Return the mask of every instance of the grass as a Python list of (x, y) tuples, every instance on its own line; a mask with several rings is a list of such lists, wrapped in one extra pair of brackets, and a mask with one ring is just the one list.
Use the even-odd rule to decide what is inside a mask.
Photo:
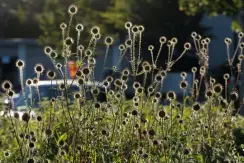
[[(68, 25), (62, 23), (63, 45), (61, 51), (55, 50), (48, 46), (44, 48), (44, 52), (48, 55), (53, 62), (58, 72), (63, 78), (64, 82), (58, 86), (59, 95), (49, 100), (42, 100), (38, 87), (39, 78), (43, 71), (43, 67), (40, 63), (34, 67), (37, 77), (33, 79), (29, 79), (25, 82), (21, 79), (22, 89), (28, 110), (20, 117), (19, 113), (15, 112), (14, 116), (4, 116), (0, 118), (2, 129), (0, 130), (1, 150), (0, 156), (2, 162), (18, 162), (27, 163), (38, 162), (42, 163), (51, 162), (70, 162), (74, 163), (93, 162), (105, 163), (110, 162), (149, 162), (182, 163), (190, 162), (199, 163), (214, 163), (231, 162), (240, 163), (244, 161), (243, 154), (243, 144), (242, 140), (244, 120), (238, 113), (234, 106), (235, 101), (239, 100), (239, 95), (235, 88), (228, 94), (223, 86), (208, 76), (208, 48), (211, 39), (202, 37), (193, 31), (192, 36), (194, 45), (185, 42), (183, 53), (177, 58), (173, 57), (178, 38), (167, 39), (163, 36), (159, 38), (160, 47), (156, 54), (153, 44), (148, 47), (151, 57), (151, 61), (146, 61), (141, 58), (142, 35), (145, 27), (134, 25), (128, 21), (125, 26), (129, 32), (127, 41), (119, 46), (120, 55), (118, 63), (127, 55), (130, 59), (130, 67), (120, 70), (115, 67), (117, 75), (107, 76), (103, 81), (103, 90), (95, 86), (87, 87), (85, 82), (94, 81), (94, 69), (96, 65), (95, 52), (96, 46), (101, 37), (99, 28), (94, 26), (91, 30), (91, 39), (89, 45), (85, 46), (81, 45), (79, 36), (83, 28), (79, 23), (77, 33), (78, 38), (69, 35), (73, 17), (77, 11), (75, 6), (71, 5), (69, 9), (71, 19)], [(191, 94), (184, 94), (183, 102), (179, 102), (176, 94), (172, 91), (168, 92), (166, 97), (162, 97), (163, 82), (172, 68), (193, 46), (199, 59), (200, 68), (192, 67), (193, 78)], [(67, 62), (72, 58), (76, 58), (79, 62), (79, 68), (75, 77), (78, 81), (79, 92), (69, 92), (70, 87), (67, 83)], [(241, 74), (240, 69), (243, 57), (243, 42), (239, 41), (234, 57), (230, 59), (230, 55), (227, 51), (231, 74), (224, 74), (226, 83), (234, 71), (234, 58), (238, 53), (237, 74), (237, 81)], [(168, 46), (168, 58), (165, 70), (157, 64), (163, 46)], [(4, 81), (2, 87), (8, 98), (13, 99), (14, 93), (10, 81)], [(114, 39), (108, 36), (104, 41), (106, 47), (103, 71), (106, 67), (106, 59)], [(125, 93), (128, 87), (128, 78), (133, 80), (134, 97), (130, 100), (127, 99)], [(187, 73), (181, 72), (182, 81), (178, 84), (184, 92), (189, 85), (186, 80)], [(57, 75), (55, 70), (49, 70), (47, 75), (54, 83)], [(19, 59), (16, 64), (20, 71), (21, 78), (25, 63)], [(98, 98), (100, 91), (104, 91), (107, 101), (100, 102)], [(206, 97), (204, 103), (199, 103), (199, 96), (202, 91)], [(30, 90), (34, 89), (36, 93), (29, 95), (24, 89), (25, 84)], [(39, 100), (39, 108), (32, 108), (32, 100)], [(55, 63), (58, 55), (63, 57), (64, 63)], [(225, 39), (227, 50), (231, 43), (231, 39)], [(34, 117), (29, 115), (32, 110), (38, 114)], [(238, 38), (242, 40), (244, 34), (240, 33)], [(139, 75), (144, 77), (142, 81), (137, 79)], [(84, 96), (88, 93), (92, 96), (88, 99)], [(72, 103), (69, 99), (72, 95), (75, 99)], [(10, 112), (8, 106), (4, 112)], [(161, 105), (167, 100), (168, 105)], [(201, 91), (203, 84), (206, 89)], [(10, 105), (14, 106), (13, 100)]]

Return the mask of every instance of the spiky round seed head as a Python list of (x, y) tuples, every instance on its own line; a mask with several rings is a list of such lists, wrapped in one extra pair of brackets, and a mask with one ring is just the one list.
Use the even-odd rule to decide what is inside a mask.
[(82, 69), (82, 74), (86, 76), (89, 75), (90, 75), (91, 72), (89, 68), (85, 67), (83, 68)]
[(29, 143), (29, 148), (34, 148), (35, 146), (36, 145), (32, 142)]
[(151, 71), (151, 65), (147, 62), (145, 60), (145, 63), (144, 61), (142, 65), (143, 71), (147, 73)]
[(67, 46), (71, 46), (74, 42), (74, 41), (71, 37), (67, 37), (65, 40), (65, 45)]
[(124, 82), (128, 81), (128, 76), (122, 75), (121, 78), (122, 81)]
[(112, 76), (108, 76), (107, 78), (106, 76), (106, 82), (107, 80), (110, 84), (113, 80), (113, 77)]
[(97, 40), (101, 39), (101, 34), (99, 33), (95, 35), (94, 34), (94, 38)]
[(193, 104), (192, 109), (195, 111), (199, 111), (201, 108), (200, 104), (197, 102)]
[(51, 98), (51, 103), (55, 103), (56, 101), (56, 99), (55, 98)]
[(208, 45), (211, 41), (211, 39), (209, 38), (205, 38), (206, 45), (207, 43)]
[(78, 31), (79, 32), (84, 30), (84, 26), (80, 23), (76, 25), (76, 31)]
[(92, 35), (96, 35), (100, 33), (100, 28), (96, 26), (95, 26), (91, 28), (91, 33)]
[(232, 43), (232, 40), (229, 38), (225, 38), (224, 42), (228, 45)]
[(205, 95), (207, 98), (211, 98), (213, 96), (213, 92), (211, 90), (207, 90), (205, 93)]
[(39, 81), (39, 79), (35, 78), (32, 80), (33, 84), (37, 85)]
[(14, 118), (17, 119), (19, 119), (19, 113), (17, 112), (14, 113)]
[(59, 86), (60, 91), (61, 90), (65, 90), (65, 84), (63, 83), (62, 82)]
[(78, 11), (78, 7), (76, 5), (72, 4), (71, 4), (68, 9), (68, 13), (72, 15), (76, 14)]
[(24, 133), (20, 133), (19, 136), (21, 139), (25, 137), (25, 134)]
[(241, 61), (244, 59), (244, 55), (242, 54), (241, 53), (238, 57), (238, 60)]
[(57, 69), (61, 69), (62, 68), (62, 64), (58, 63), (57, 62), (56, 67)]
[(158, 112), (158, 116), (161, 118), (164, 118), (166, 115), (165, 111), (163, 109)]
[(239, 97), (238, 93), (235, 91), (231, 93), (230, 96), (230, 100), (235, 101), (237, 101)]
[(186, 89), (188, 86), (188, 82), (183, 80), (183, 81), (180, 82), (180, 88), (182, 89)]
[(13, 89), (12, 88), (12, 83), (10, 81), (6, 80), (4, 81), (3, 81), (2, 85), (1, 85), (3, 90), (6, 91)]
[(185, 155), (189, 155), (190, 153), (190, 149), (185, 148), (184, 150), (183, 148), (183, 154)]
[(37, 116), (37, 121), (42, 121), (42, 117), (41, 116)]
[(163, 44), (167, 42), (167, 38), (165, 36), (161, 36), (159, 39), (160, 44)]
[(132, 23), (130, 22), (126, 22), (125, 24), (125, 28), (128, 29), (132, 27)]
[(50, 55), (53, 50), (50, 46), (45, 46), (44, 48), (44, 52), (46, 55)]
[(142, 85), (138, 82), (134, 82), (133, 84), (133, 88), (136, 89), (140, 87)]
[(149, 86), (147, 90), (149, 94), (152, 94), (154, 92), (154, 88), (151, 86)]
[(243, 41), (240, 45), (240, 49), (241, 47), (243, 50), (244, 46), (244, 42)]
[(34, 68), (35, 72), (38, 73), (43, 73), (44, 69), (43, 65), (41, 64), (36, 64), (36, 66)]
[(136, 110), (134, 110), (130, 113), (134, 116), (137, 116), (138, 115), (138, 111)]
[(156, 133), (154, 129), (150, 129), (148, 132), (149, 135), (151, 136), (155, 136)]
[(15, 94), (13, 90), (9, 90), (11, 91), (8, 91), (8, 96), (12, 98), (14, 95)]
[(225, 80), (229, 79), (230, 75), (229, 77), (229, 74), (225, 73), (223, 77)]
[(83, 51), (84, 50), (84, 46), (83, 45), (79, 45), (77, 48), (79, 49), (77, 50)]
[(221, 84), (216, 84), (216, 86), (215, 84), (213, 89), (215, 93), (219, 93), (218, 94), (222, 92), (223, 88)]
[(149, 52), (150, 51), (154, 50), (154, 46), (153, 45), (149, 45), (148, 48)]
[(120, 45), (119, 46), (119, 50), (121, 51), (125, 50), (125, 46), (122, 44)]
[(140, 25), (139, 27), (138, 25), (138, 31), (140, 32), (144, 32), (145, 29), (144, 26)]
[(101, 104), (97, 102), (94, 104), (94, 106), (96, 109), (100, 109), (101, 108)]
[(192, 32), (191, 35), (192, 38), (196, 38), (197, 34), (196, 32)]
[(96, 96), (97, 95), (101, 92), (100, 91), (98, 88), (92, 88), (91, 93)]
[(136, 90), (136, 92), (140, 94), (143, 93), (144, 89), (143, 87), (138, 87)]
[(129, 76), (130, 73), (129, 69), (124, 69), (122, 72), (123, 75), (128, 76)]
[(131, 39), (127, 39), (125, 42), (125, 44), (127, 47), (131, 47), (132, 45), (132, 40)]
[(135, 33), (139, 32), (138, 26), (134, 25), (131, 29), (132, 32)]
[(46, 74), (49, 79), (54, 79), (56, 77), (56, 73), (53, 71), (50, 70), (46, 72), (48, 73)]
[(26, 122), (28, 122), (30, 119), (30, 115), (28, 113), (24, 113), (22, 116), (22, 120)]
[(196, 69), (198, 68), (194, 67), (190, 70), (194, 73), (198, 70)]
[(173, 44), (177, 44), (178, 40), (176, 37), (173, 37), (171, 40), (171, 41)]
[(24, 68), (25, 64), (24, 61), (19, 59), (19, 60), (16, 61), (16, 67), (20, 68)]
[(243, 32), (239, 32), (238, 35), (239, 38), (243, 38), (244, 37), (244, 33)]
[(158, 146), (160, 144), (158, 140), (153, 140), (153, 144), (154, 146)]
[(57, 52), (55, 51), (51, 51), (49, 55), (52, 59), (56, 59), (58, 56)]
[(109, 36), (105, 38), (104, 43), (107, 45), (112, 45), (114, 41), (112, 37)]
[(103, 129), (102, 131), (102, 135), (106, 136), (107, 135), (107, 131)]
[(80, 99), (82, 97), (80, 93), (75, 93), (74, 96), (75, 99)]
[(4, 154), (5, 157), (9, 157), (10, 156), (10, 152), (9, 151), (5, 151)]
[(63, 30), (67, 28), (67, 25), (65, 23), (61, 23), (60, 26), (61, 29)]
[(91, 57), (93, 53), (92, 52), (90, 49), (86, 49), (88, 50), (85, 50), (85, 56), (90, 57)]
[(52, 134), (52, 130), (51, 129), (47, 129), (46, 128), (45, 133), (47, 136), (51, 136)]
[(81, 70), (78, 70), (76, 73), (76, 77), (79, 78), (83, 77), (81, 76), (83, 75)]
[(164, 77), (163, 78), (160, 74), (156, 74), (155, 76), (155, 80), (156, 82), (160, 82), (163, 81)]
[(32, 85), (33, 82), (32, 79), (27, 79), (26, 82), (27, 87), (28, 86)]
[(185, 43), (184, 46), (185, 49), (187, 50), (191, 49), (191, 44), (189, 43)]
[(187, 73), (185, 72), (181, 72), (181, 74), (180, 74), (183, 79), (185, 79), (187, 77)]
[(175, 92), (171, 91), (170, 90), (167, 94), (167, 98), (170, 100), (175, 100), (176, 98), (176, 96)]

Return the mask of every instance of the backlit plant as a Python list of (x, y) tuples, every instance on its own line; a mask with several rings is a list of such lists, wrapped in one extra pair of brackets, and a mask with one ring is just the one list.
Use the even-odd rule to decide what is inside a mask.
[[(20, 71), (21, 84), (27, 110), (22, 114), (15, 112), (12, 116), (10, 108), (14, 108), (13, 98), (14, 92), (10, 81), (4, 81), (1, 86), (10, 101), (11, 107), (7, 107), (4, 114), (1, 118), (1, 126), (6, 129), (1, 130), (1, 162), (20, 162), (27, 163), (38, 162), (42, 163), (53, 162), (71, 162), (75, 163), (88, 162), (150, 162), (183, 163), (189, 162), (200, 163), (234, 162), (239, 163), (244, 161), (240, 151), (244, 151), (243, 145), (236, 144), (233, 130), (244, 124), (242, 118), (235, 109), (234, 103), (240, 98), (235, 86), (231, 93), (227, 93), (228, 79), (233, 75), (234, 67), (237, 66), (237, 80), (240, 79), (244, 45), (242, 41), (243, 33), (239, 33), (239, 41), (234, 55), (230, 59), (229, 48), (231, 39), (225, 39), (227, 50), (227, 58), (231, 74), (224, 74), (225, 85), (218, 84), (215, 79), (208, 76), (209, 60), (209, 50), (210, 38), (203, 38), (195, 32), (192, 33), (193, 45), (185, 42), (182, 53), (178, 57), (174, 57), (174, 51), (178, 42), (177, 38), (169, 39), (163, 36), (159, 37), (160, 46), (148, 45), (148, 52), (151, 56), (151, 61), (143, 60), (142, 49), (142, 39), (145, 28), (141, 25), (134, 25), (130, 22), (125, 22), (125, 27), (128, 32), (128, 36), (124, 43), (118, 46), (118, 62), (112, 69), (114, 73), (104, 78), (100, 85), (95, 84), (94, 70), (96, 66), (95, 56), (97, 44), (102, 38), (99, 27), (93, 27), (90, 31), (90, 41), (88, 45), (81, 45), (80, 41), (84, 27), (81, 23), (75, 25), (76, 36), (72, 37), (70, 32), (73, 19), (78, 10), (75, 5), (71, 5), (68, 10), (70, 17), (68, 24), (61, 23), (62, 41), (63, 46), (60, 52), (47, 45), (44, 49), (45, 54), (49, 56), (55, 66), (56, 70), (48, 70), (46, 75), (53, 83), (57, 78), (57, 71), (64, 81), (58, 85), (59, 96), (54, 96), (48, 101), (41, 101), (41, 93), (37, 85), (44, 70), (42, 63), (35, 65), (36, 78), (26, 80), (25, 84), (29, 89), (25, 93), (22, 71), (25, 64), (19, 59), (16, 64)], [(170, 91), (163, 98), (164, 81), (174, 65), (194, 47), (199, 60), (199, 68), (192, 67), (192, 83), (186, 80), (188, 74), (184, 71), (180, 75), (182, 80), (178, 85), (183, 93), (183, 100), (178, 98), (176, 92)], [(68, 85), (68, 61), (75, 58), (80, 64), (72, 83)], [(105, 52), (102, 71), (107, 69), (107, 58), (115, 40), (109, 36), (104, 37)], [(157, 64), (164, 45), (168, 50), (166, 66)], [(132, 84), (134, 96), (130, 101), (126, 97), (126, 90), (128, 89), (130, 80), (134, 80)], [(128, 55), (130, 67), (119, 69), (119, 65)], [(70, 92), (71, 86), (76, 81), (79, 92)], [(33, 97), (39, 100), (39, 109), (33, 107)], [(199, 97), (201, 92), (205, 93), (205, 102), (199, 103)], [(107, 97), (105, 101), (98, 100), (101, 93)], [(60, 63), (56, 60), (58, 56), (62, 56), (64, 62)], [(234, 61), (238, 55), (238, 61), (236, 66)], [(138, 80), (138, 76), (143, 76), (143, 80)], [(36, 116), (30, 114), (34, 109)], [(73, 97), (74, 101), (70, 102), (69, 97)], [(189, 87), (192, 93), (186, 92)], [(30, 97), (30, 104), (26, 101)], [(169, 105), (162, 105), (165, 101)], [(90, 93), (90, 99), (86, 96)], [(35, 93), (31, 94), (33, 88)], [(87, 85), (93, 83), (91, 87)]]

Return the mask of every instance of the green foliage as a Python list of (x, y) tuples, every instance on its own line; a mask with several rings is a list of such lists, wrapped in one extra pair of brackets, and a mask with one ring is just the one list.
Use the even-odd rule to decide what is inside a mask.
[(240, 0), (198, 0), (194, 1), (190, 0), (179, 0), (179, 6), (180, 10), (184, 11), (187, 15), (195, 15), (200, 12), (205, 12), (210, 16), (216, 16), (219, 14), (221, 14), (229, 16), (233, 18), (234, 18), (234, 20), (232, 26), (232, 30), (237, 31), (239, 32), (241, 29), (238, 22), (237, 21), (237, 17), (240, 10), (243, 9), (244, 5), (244, 2)]

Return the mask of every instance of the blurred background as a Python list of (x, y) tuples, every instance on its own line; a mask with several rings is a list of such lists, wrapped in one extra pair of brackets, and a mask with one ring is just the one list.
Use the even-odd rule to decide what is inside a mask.
[[(222, 75), (229, 70), (226, 65), (227, 61), (226, 49), (224, 41), (225, 37), (233, 38), (231, 52), (233, 55), (237, 42), (237, 32), (244, 30), (244, 2), (240, 0), (145, 0), (0, 0), (0, 81), (9, 80), (13, 82), (16, 91), (20, 90), (18, 69), (14, 66), (17, 59), (23, 59), (26, 63), (26, 67), (24, 70), (24, 79), (35, 76), (33, 68), (35, 64), (42, 63), (46, 70), (53, 68), (52, 62), (43, 52), (43, 47), (49, 45), (54, 48), (58, 48), (62, 38), (61, 36), (60, 23), (64, 22), (69, 23), (69, 16), (67, 10), (70, 4), (74, 4), (78, 6), (79, 10), (73, 21), (74, 26), (78, 22), (84, 24), (85, 30), (80, 38), (85, 46), (90, 38), (89, 32), (90, 28), (96, 25), (101, 28), (102, 36), (102, 41), (106, 35), (113, 36), (116, 40), (112, 49), (109, 54), (107, 68), (117, 63), (119, 53), (118, 46), (126, 40), (127, 32), (124, 28), (125, 22), (130, 21), (134, 24), (144, 25), (145, 29), (143, 36), (142, 51), (143, 58), (148, 59), (150, 56), (147, 49), (148, 45), (154, 45), (156, 49), (159, 45), (158, 38), (165, 35), (167, 38), (178, 37), (178, 42), (174, 56), (178, 56), (182, 50), (184, 42), (192, 42), (191, 33), (195, 31), (205, 37), (209, 37), (212, 39), (210, 49), (210, 74), (218, 80), (222, 80)], [(179, 84), (180, 78), (180, 72), (184, 71), (188, 73), (189, 81), (191, 78), (190, 73), (193, 66), (198, 66), (198, 60), (193, 48), (189, 53), (184, 56), (174, 67), (172, 71), (169, 75), (165, 84), (167, 89), (164, 91), (172, 90), (180, 92)], [(104, 54), (105, 52), (98, 50), (98, 63), (96, 71), (98, 81)], [(167, 57), (167, 52), (162, 52), (159, 59), (159, 65), (164, 65)], [(129, 63), (122, 63), (121, 68), (127, 67)]]

